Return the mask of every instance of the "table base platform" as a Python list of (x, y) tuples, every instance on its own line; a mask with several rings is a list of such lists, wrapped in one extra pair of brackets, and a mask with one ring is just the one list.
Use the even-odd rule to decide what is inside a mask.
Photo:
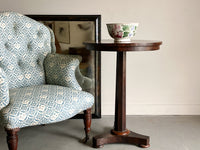
[[(151, 145), (149, 143), (150, 139), (149, 141), (149, 136), (142, 135), (131, 131), (127, 130), (128, 131), (127, 134), (123, 135), (125, 134), (120, 134), (120, 132), (117, 136), (117, 134), (114, 134), (119, 131), (113, 131), (112, 129), (110, 133), (100, 135), (93, 137), (93, 147), (96, 148), (100, 148), (104, 146), (104, 144), (121, 143), (128, 144), (132, 144), (138, 146), (142, 148), (147, 148)], [(125, 132), (127, 131), (123, 132), (123, 133), (127, 133)]]

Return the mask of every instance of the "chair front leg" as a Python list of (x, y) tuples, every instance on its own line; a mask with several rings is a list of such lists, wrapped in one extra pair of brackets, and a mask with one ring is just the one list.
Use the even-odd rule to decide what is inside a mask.
[(84, 127), (85, 133), (85, 137), (84, 142), (86, 143), (89, 139), (89, 134), (91, 127), (91, 120), (92, 116), (91, 112), (91, 108), (90, 108), (84, 111), (84, 123), (85, 129)]
[(18, 133), (20, 129), (18, 128), (14, 129), (10, 129), (12, 130), (9, 129), (5, 129), (7, 133), (7, 142), (9, 150), (17, 150), (18, 142), (18, 137), (17, 133)]

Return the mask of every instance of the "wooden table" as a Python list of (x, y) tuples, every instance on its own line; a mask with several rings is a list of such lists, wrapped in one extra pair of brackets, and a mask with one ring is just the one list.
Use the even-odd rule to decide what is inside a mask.
[(117, 74), (116, 81), (116, 87), (115, 108), (115, 116), (114, 129), (112, 129), (110, 133), (105, 134), (96, 136), (93, 139), (93, 147), (97, 148), (101, 147), (105, 144), (114, 143), (124, 143), (133, 144), (139, 146), (143, 148), (146, 148), (150, 146), (149, 142), (151, 137), (135, 133), (131, 131), (126, 128), (126, 52), (131, 51), (149, 51), (158, 50), (163, 42), (159, 41), (135, 40), (130, 42), (122, 43), (116, 43), (112, 40), (104, 40), (106, 41), (96, 42), (88, 41), (83, 43), (86, 45), (86, 49), (91, 50), (100, 51), (104, 51), (117, 52), (117, 65), (116, 76)]

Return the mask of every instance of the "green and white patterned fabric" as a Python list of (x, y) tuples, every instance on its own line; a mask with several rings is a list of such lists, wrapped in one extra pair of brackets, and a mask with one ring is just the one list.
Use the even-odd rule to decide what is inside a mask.
[(7, 77), (5, 73), (1, 67), (0, 69), (0, 110), (4, 107), (9, 104), (9, 90)]
[(92, 107), (95, 98), (90, 94), (82, 91), (75, 77), (75, 71), (80, 62), (80, 57), (59, 55), (55, 54), (54, 34), (51, 30), (42, 24), (32, 19), (20, 14), (13, 12), (4, 12), (0, 14), (0, 123), (7, 129), (19, 128), (36, 125), (45, 124), (62, 121), (71, 117), (82, 111)]
[(4, 127), (9, 128), (19, 128), (29, 126), (44, 124), (52, 123), (62, 121), (71, 117), (84, 110), (91, 107), (93, 104), (93, 97), (92, 95), (82, 91), (78, 91), (71, 88), (61, 86), (51, 85), (39, 85), (30, 87), (10, 89), (10, 93), (10, 102), (8, 106), (2, 109), (0, 114), (0, 118)]
[(5, 72), (7, 76), (9, 83), (9, 88), (14, 88), (27, 86), (45, 84), (45, 79), (43, 63), (44, 59), (48, 53), (55, 52), (55, 47), (52, 47), (53, 44), (51, 44), (53, 36), (47, 27), (40, 23), (32, 19), (17, 13), (10, 12), (10, 13), (7, 12), (0, 14), (0, 65)]
[(82, 89), (76, 79), (75, 75), (75, 71), (78, 66), (79, 68), (80, 60), (81, 62), (81, 57), (77, 55), (70, 55), (52, 54), (48, 54), (44, 61), (46, 80), (47, 84), (55, 84), (63, 86), (65, 86), (73, 88), (77, 90), (82, 90)]

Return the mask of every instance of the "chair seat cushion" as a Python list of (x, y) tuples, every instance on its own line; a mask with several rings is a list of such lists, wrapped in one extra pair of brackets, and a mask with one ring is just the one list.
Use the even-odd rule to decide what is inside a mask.
[(32, 126), (36, 125), (52, 123), (62, 121), (70, 118), (80, 112), (89, 108), (93, 105), (94, 101), (94, 97), (90, 94), (85, 92), (72, 89), (67, 87), (52, 85), (37, 85), (39, 86), (34, 86), (22, 88), (10, 89), (9, 93), (10, 99), (10, 103), (4, 108), (0, 111), (0, 121), (6, 129), (20, 128), (28, 126)]

